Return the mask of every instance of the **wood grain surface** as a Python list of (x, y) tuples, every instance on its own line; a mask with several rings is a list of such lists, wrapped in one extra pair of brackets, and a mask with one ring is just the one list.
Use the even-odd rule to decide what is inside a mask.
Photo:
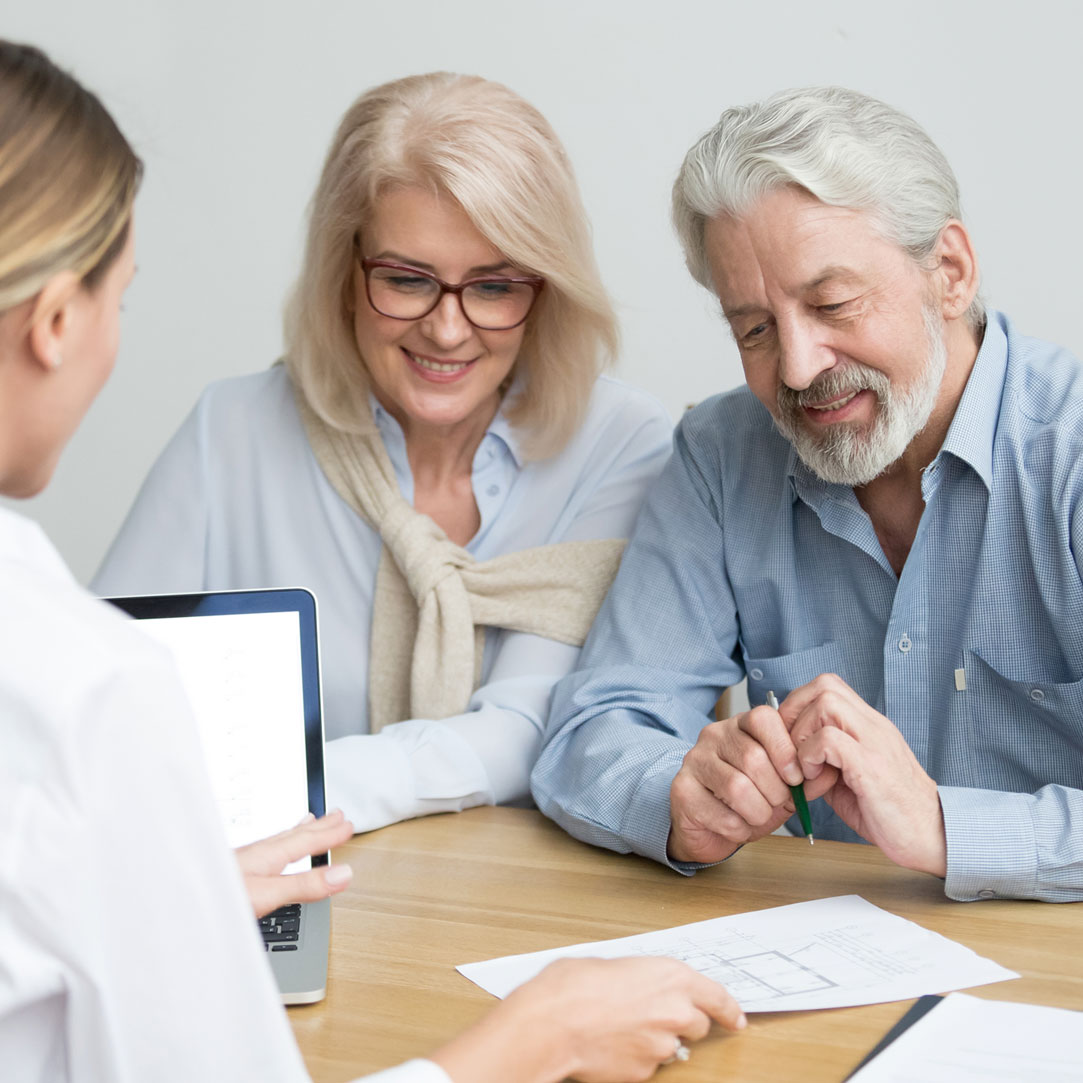
[[(1001, 901), (959, 904), (945, 898), (940, 880), (894, 867), (873, 847), (771, 836), (745, 848), (728, 862), (687, 878), (640, 857), (614, 854), (578, 843), (535, 811), (481, 807), (467, 812), (409, 821), (353, 839), (333, 855), (355, 869), (351, 887), (334, 901), (331, 963), (327, 998), (321, 1004), (288, 1009), (295, 1033), (315, 1083), (340, 1083), (427, 1052), (481, 1016), (494, 1000), (455, 971), (456, 964), (649, 931), (725, 915), (837, 895), (854, 894), (964, 944), (1022, 975), (1020, 979), (977, 988), (974, 995), (1083, 1010), (1083, 905)], [(661, 1068), (658, 1083), (770, 1083), (840, 1081), (913, 1002), (908, 1001), (847, 1009), (751, 1015), (749, 1029), (734, 1037), (717, 1029), (693, 1047), (691, 1061)]]

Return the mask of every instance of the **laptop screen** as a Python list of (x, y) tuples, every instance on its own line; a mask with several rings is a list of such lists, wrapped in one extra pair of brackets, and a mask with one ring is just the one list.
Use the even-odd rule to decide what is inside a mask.
[[(171, 650), (194, 711), (212, 785), (222, 816), (231, 848), (280, 832), (296, 824), (309, 811), (322, 816), (324, 803), (315, 608), (313, 596), (302, 590), (267, 590), (106, 599), (138, 619), (141, 629)], [(289, 867), (291, 872), (309, 866), (308, 858)]]

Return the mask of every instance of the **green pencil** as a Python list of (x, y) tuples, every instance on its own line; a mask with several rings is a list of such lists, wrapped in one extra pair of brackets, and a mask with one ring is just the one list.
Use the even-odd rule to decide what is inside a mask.
[[(789, 786), (802, 829), (810, 844), (814, 845), (814, 840), (809, 810), (802, 783), (798, 784)], [(768, 691), (766, 704), (777, 711), (779, 706), (773, 691)]]

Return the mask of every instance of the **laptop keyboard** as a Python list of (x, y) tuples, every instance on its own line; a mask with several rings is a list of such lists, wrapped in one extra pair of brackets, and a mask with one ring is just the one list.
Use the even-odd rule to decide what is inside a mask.
[(278, 909), (260, 919), (259, 926), (266, 950), (277, 951), (291, 951), (298, 950), (299, 932), (301, 917), (301, 904), (292, 904)]

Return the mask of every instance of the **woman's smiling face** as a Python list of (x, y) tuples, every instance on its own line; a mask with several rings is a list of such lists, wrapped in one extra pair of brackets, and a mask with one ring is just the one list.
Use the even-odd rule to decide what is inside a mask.
[[(446, 293), (430, 314), (415, 320), (398, 320), (377, 313), (369, 302), (360, 265), (355, 267), (354, 326), (356, 339), (377, 399), (399, 422), (406, 434), (487, 426), (499, 407), (502, 387), (513, 368), (523, 340), (525, 325), (502, 331), (480, 330), (466, 320), (457, 297)], [(452, 285), (480, 275), (522, 275), (476, 228), (462, 209), (451, 199), (420, 187), (392, 188), (379, 197), (361, 238), (361, 254), (364, 258), (386, 260), (427, 271)]]

